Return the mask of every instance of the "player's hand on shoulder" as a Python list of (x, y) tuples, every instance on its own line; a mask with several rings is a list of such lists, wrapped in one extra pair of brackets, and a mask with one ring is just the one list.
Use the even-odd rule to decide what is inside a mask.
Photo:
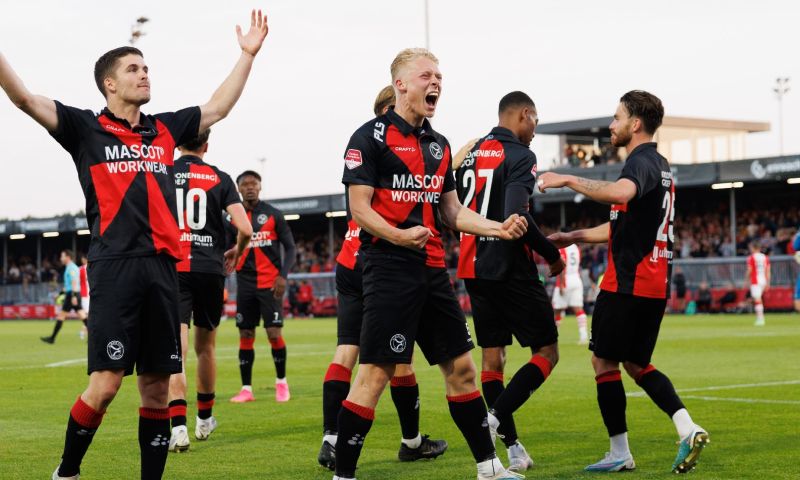
[(557, 260), (552, 263), (550, 263), (549, 267), (550, 277), (554, 277), (562, 273), (566, 265), (563, 259), (559, 256)]
[(424, 248), (428, 240), (433, 235), (429, 228), (421, 226), (416, 226), (414, 227), (400, 230), (400, 235), (397, 242), (398, 245), (409, 248), (422, 249)]
[(545, 172), (540, 175), (537, 181), (537, 185), (540, 191), (544, 193), (547, 189), (554, 188), (560, 188), (565, 186), (568, 180), (568, 176), (554, 173), (552, 172)]
[(244, 35), (240, 26), (236, 25), (236, 31), (239, 44), (243, 52), (247, 53), (254, 56), (258, 53), (268, 33), (267, 15), (262, 15), (262, 10), (251, 10), (251, 22), (249, 31)]
[(515, 240), (521, 237), (526, 233), (528, 224), (526, 219), (516, 214), (512, 214), (502, 223), (498, 237), (499, 238), (505, 240)]
[(452, 170), (457, 170), (462, 164), (465, 159), (467, 154), (473, 149), (479, 138), (475, 138), (470, 140), (464, 145), (460, 148), (452, 158), (451, 166)]

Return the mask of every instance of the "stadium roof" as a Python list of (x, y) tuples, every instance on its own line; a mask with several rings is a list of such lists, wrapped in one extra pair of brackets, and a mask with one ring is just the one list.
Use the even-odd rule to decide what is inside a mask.
[[(665, 116), (663, 120), (663, 126), (682, 128), (724, 130), (744, 131), (748, 133), (770, 131), (770, 124), (766, 122), (759, 122), (724, 120), (683, 117)], [(608, 127), (613, 120), (612, 116), (592, 118), (560, 122), (546, 123), (538, 125), (536, 129), (537, 134), (583, 136), (596, 136), (600, 134), (606, 136), (610, 134)]]

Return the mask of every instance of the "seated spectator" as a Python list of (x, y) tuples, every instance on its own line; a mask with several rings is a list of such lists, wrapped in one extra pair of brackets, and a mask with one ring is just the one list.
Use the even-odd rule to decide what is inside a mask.
[(695, 302), (697, 307), (697, 312), (706, 313), (710, 313), (712, 308), (712, 293), (707, 282), (701, 282), (698, 289), (696, 293), (696, 298)]

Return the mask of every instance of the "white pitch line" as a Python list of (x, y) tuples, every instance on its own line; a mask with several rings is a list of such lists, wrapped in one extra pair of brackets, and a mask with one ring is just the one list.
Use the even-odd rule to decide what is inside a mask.
[(742, 403), (754, 403), (771, 404), (794, 405), (800, 405), (800, 401), (785, 400), (758, 399), (727, 397), (716, 397), (704, 396), (688, 395), (681, 398), (700, 400), (713, 401), (722, 401)]
[[(694, 388), (680, 389), (676, 390), (677, 393), (699, 392), (704, 391), (713, 391), (748, 388), (754, 388), (772, 386), (797, 385), (800, 384), (800, 380), (790, 380), (788, 381), (780, 381), (756, 383), (714, 386)], [(646, 395), (646, 392), (632, 392), (626, 395), (629, 397), (642, 397)]]
[(87, 361), (86, 358), (80, 358), (76, 359), (73, 359), (56, 362), (44, 365), (48, 368), (66, 366), (84, 363)]

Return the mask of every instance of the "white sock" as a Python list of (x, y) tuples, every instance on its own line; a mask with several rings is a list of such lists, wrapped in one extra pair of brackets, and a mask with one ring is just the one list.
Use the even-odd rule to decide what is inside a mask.
[(495, 458), (478, 463), (477, 466), (478, 476), (490, 478), (494, 476), (498, 473), (504, 470), (503, 466), (499, 459), (496, 456)]
[(283, 378), (276, 378), (276, 384), (287, 384), (287, 381), (285, 377)]
[(610, 437), (610, 452), (613, 458), (618, 458), (625, 457), (630, 455), (630, 451), (628, 441), (627, 432), (619, 434)]
[(327, 434), (323, 436), (323, 442), (327, 442), (332, 445), (335, 446), (337, 442), (338, 436), (338, 435)]
[(252, 392), (252, 386), (250, 385), (243, 385), (242, 390), (246, 390), (247, 391)]
[(695, 425), (687, 410), (684, 407), (675, 413), (672, 417), (672, 419), (678, 433), (680, 439), (684, 439), (692, 433), (695, 427)]
[(763, 304), (757, 304), (754, 309), (755, 309), (756, 316), (758, 320), (764, 320), (764, 308)]
[(406, 438), (401, 439), (401, 442), (408, 447), (412, 449), (416, 449), (420, 447), (422, 440), (421, 434), (418, 433), (418, 434), (415, 438), (411, 439), (404, 439)]

